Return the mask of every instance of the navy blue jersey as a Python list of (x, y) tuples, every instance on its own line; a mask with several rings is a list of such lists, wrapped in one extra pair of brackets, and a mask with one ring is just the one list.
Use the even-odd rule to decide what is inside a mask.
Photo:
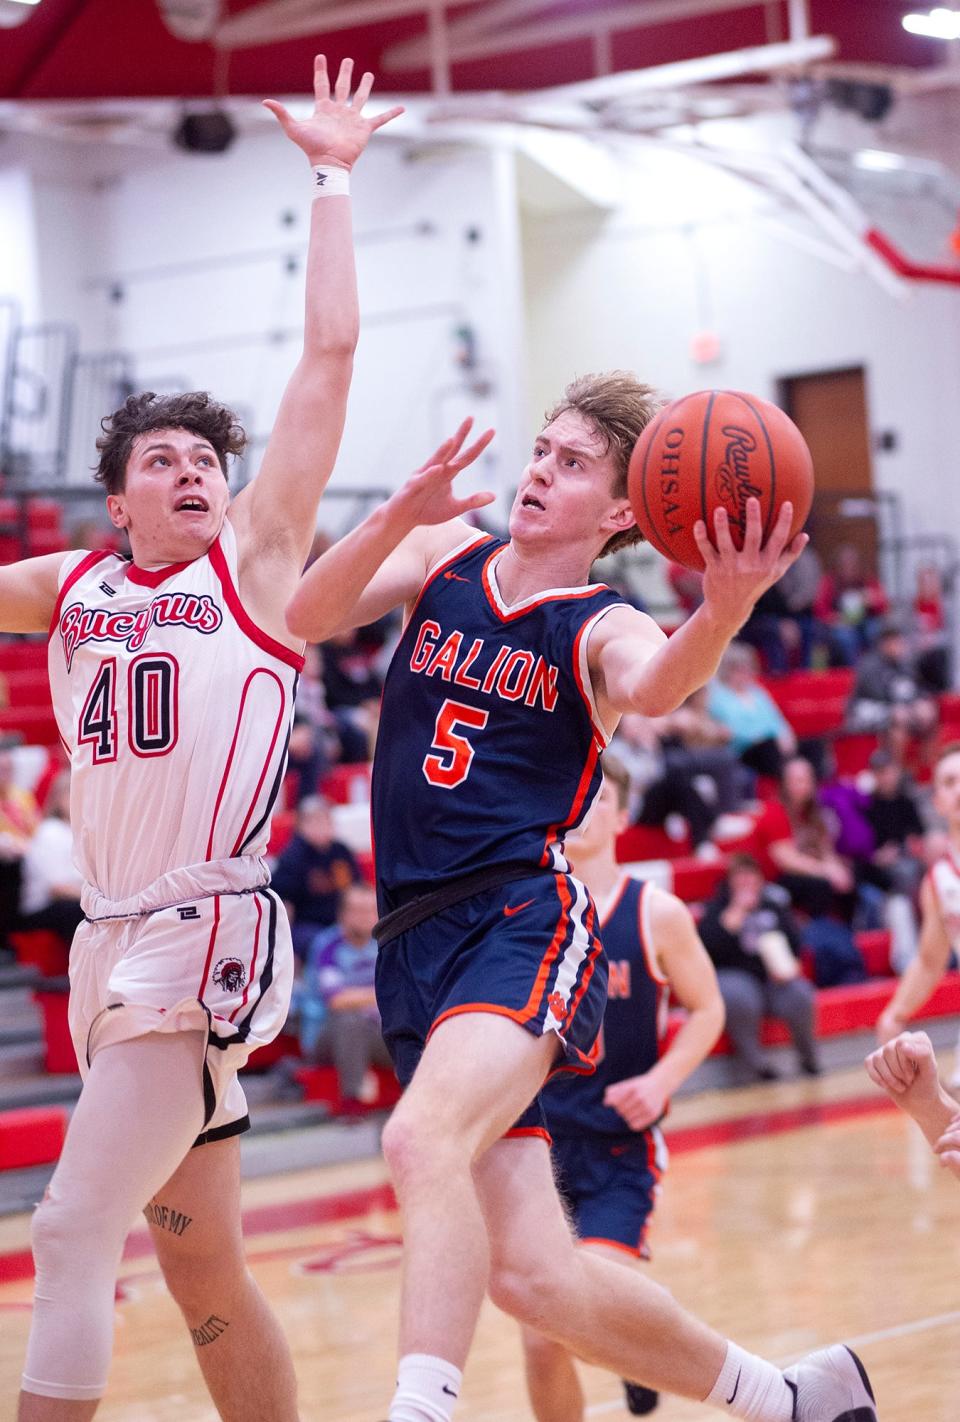
[(607, 1086), (648, 1071), (657, 1063), (666, 1017), (668, 992), (665, 979), (660, 975), (647, 924), (649, 885), (626, 874), (610, 907), (600, 921), (600, 933), (609, 968), (608, 995), (603, 1023), (595, 1050), (596, 1072), (581, 1079), (554, 1078), (540, 1094), (550, 1134), (558, 1138), (583, 1135), (624, 1136), (632, 1133), (620, 1113), (602, 1103)]
[(548, 590), (507, 608), (496, 583), (496, 563), (504, 542), (476, 533), (436, 567), (426, 581), (386, 675), (373, 772), (372, 817), (380, 911), (384, 914), (412, 891), (421, 893), (502, 862), (567, 872), (562, 840), (588, 811), (600, 783), (599, 757), (606, 740), (594, 704), (587, 664), (587, 639), (595, 622), (623, 599), (604, 585)]

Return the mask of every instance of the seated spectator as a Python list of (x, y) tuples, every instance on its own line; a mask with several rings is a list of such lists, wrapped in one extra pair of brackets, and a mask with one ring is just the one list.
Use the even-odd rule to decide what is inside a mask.
[(811, 542), (804, 549), (799, 558), (785, 572), (776, 586), (780, 589), (786, 608), (786, 618), (781, 624), (781, 636), (786, 643), (796, 665), (804, 669), (812, 664), (817, 627), (813, 606), (823, 577), (822, 563)]
[(933, 694), (940, 694), (951, 688), (951, 668), (950, 643), (944, 606), (942, 577), (939, 569), (933, 563), (918, 567), (916, 593), (913, 605), (913, 632), (916, 657), (915, 662), (918, 679), (923, 689)]
[(856, 905), (856, 878), (851, 862), (836, 851), (841, 825), (837, 813), (821, 804), (816, 776), (810, 761), (796, 756), (785, 763), (781, 779), (781, 800), (767, 804), (754, 832), (758, 856), (765, 873), (769, 865), (780, 886), (787, 891), (794, 907), (808, 915), (810, 922), (803, 929), (803, 943), (813, 952), (817, 985), (864, 981), (867, 973), (849, 928)]
[(295, 715), (288, 751), (288, 767), (296, 776), (296, 803), (311, 794), (315, 794), (323, 777), (340, 755), (340, 745), (333, 717), (327, 707), (323, 673), (323, 661), (320, 647), (308, 643), (304, 653), (305, 664), (297, 685)]
[(787, 1025), (799, 1057), (801, 1070), (810, 1075), (820, 1074), (814, 1035), (814, 988), (802, 975), (796, 955), (800, 941), (797, 925), (779, 897), (767, 886), (759, 863), (749, 855), (736, 855), (731, 859), (727, 878), (708, 905), (699, 926), (700, 936), (715, 966), (726, 1011), (726, 1029), (739, 1059), (755, 1079), (774, 1080), (779, 1074), (765, 1059), (759, 1039), (763, 1017), (777, 1017)]
[(672, 816), (685, 821), (695, 848), (706, 841), (719, 812), (715, 793), (708, 798), (697, 784), (698, 775), (681, 755), (671, 762), (659, 735), (657, 722), (636, 713), (628, 713), (622, 717), (611, 747), (624, 766), (630, 780), (630, 797), (628, 808), (630, 822), (657, 827), (664, 826)]
[(39, 813), (33, 794), (15, 785), (13, 753), (8, 747), (0, 747), (0, 948), (8, 947), (8, 936), (16, 927), (22, 890), (22, 872), (23, 860), (39, 822)]
[(935, 701), (922, 694), (914, 669), (907, 640), (901, 625), (893, 620), (882, 625), (876, 648), (864, 653), (857, 666), (855, 681), (847, 710), (847, 728), (855, 732), (884, 734), (889, 747), (902, 762), (910, 736), (929, 741), (935, 731), (938, 720), (938, 709)]
[(64, 770), (50, 785), (43, 817), (24, 855), (19, 928), (25, 930), (43, 929), (58, 934), (68, 950), (76, 929), (84, 918), (80, 905), (82, 879), (73, 862), (73, 837), (70, 825), (70, 774)]
[(296, 829), (290, 841), (279, 857), (272, 878), (272, 887), (286, 903), (291, 922), (294, 953), (303, 961), (317, 930), (331, 926), (336, 920), (342, 894), (352, 884), (360, 882), (362, 877), (356, 858), (348, 847), (333, 838), (333, 826), (329, 804), (322, 796), (310, 795), (297, 806)]
[(353, 763), (370, 759), (376, 732), (383, 682), (374, 665), (374, 657), (382, 645), (383, 637), (375, 624), (370, 628), (360, 628), (338, 634), (322, 645), (323, 671), (327, 705), (334, 719), (341, 747), (343, 761)]
[(843, 666), (853, 666), (861, 652), (873, 643), (879, 630), (880, 620), (888, 610), (887, 597), (879, 581), (864, 571), (859, 550), (854, 545), (846, 544), (836, 548), (833, 573), (823, 575), (814, 605), (814, 614), (825, 633), (833, 663)]
[(303, 1057), (317, 1061), (332, 1059), (337, 1072), (340, 1098), (347, 1104), (368, 1104), (377, 1097), (377, 1082), (370, 1069), (374, 1065), (389, 1067), (392, 1062), (383, 1040), (374, 987), (377, 945), (372, 932), (378, 916), (375, 892), (368, 884), (354, 884), (343, 892), (336, 925), (314, 936), (309, 951), (299, 997), (301, 1046)]
[(796, 737), (770, 693), (757, 681), (757, 658), (753, 648), (735, 641), (727, 649), (722, 658), (716, 679), (711, 683), (707, 704), (710, 715), (730, 730), (732, 749), (750, 770), (765, 776), (779, 775), (784, 756), (794, 755), (796, 749)]
[(879, 749), (871, 755), (870, 766), (874, 779), (873, 792), (868, 796), (865, 814), (874, 832), (875, 842), (872, 863), (881, 887), (886, 891), (886, 924), (891, 933), (891, 964), (897, 974), (903, 973), (917, 952), (919, 927), (915, 904), (924, 871), (924, 829), (912, 780), (888, 750)]
[(729, 727), (712, 716), (708, 708), (708, 690), (705, 686), (694, 693), (674, 712), (655, 721), (667, 766), (680, 768), (698, 778), (706, 776), (713, 784), (712, 797), (718, 814), (736, 812), (749, 795), (751, 788), (751, 776), (732, 749), (732, 734)]

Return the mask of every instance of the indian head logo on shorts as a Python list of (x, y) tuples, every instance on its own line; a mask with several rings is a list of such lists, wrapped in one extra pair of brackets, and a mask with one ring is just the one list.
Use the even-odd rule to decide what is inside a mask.
[(246, 970), (242, 961), (236, 958), (225, 958), (216, 963), (212, 976), (213, 984), (220, 986), (227, 993), (235, 993), (245, 986), (246, 980)]

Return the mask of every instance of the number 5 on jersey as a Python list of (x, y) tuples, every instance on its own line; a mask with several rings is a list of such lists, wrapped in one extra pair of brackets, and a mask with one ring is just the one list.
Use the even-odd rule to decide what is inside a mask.
[(466, 737), (456, 733), (456, 727), (460, 726), (481, 731), (487, 724), (489, 712), (448, 699), (443, 703), (437, 716), (431, 750), (424, 759), (422, 769), (428, 782), (438, 787), (450, 789), (462, 784), (467, 778), (475, 753), (474, 747)]

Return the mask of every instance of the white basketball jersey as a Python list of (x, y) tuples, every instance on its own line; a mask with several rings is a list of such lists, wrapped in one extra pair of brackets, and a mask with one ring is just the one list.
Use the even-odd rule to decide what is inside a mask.
[(126, 899), (173, 869), (265, 851), (270, 818), (283, 778), (296, 686), (303, 659), (254, 625), (238, 597), (236, 538), (228, 519), (208, 553), (193, 561), (149, 571), (112, 552), (76, 553), (63, 562), (59, 598), (51, 624), (48, 660), (55, 716), (72, 764), (71, 802), (75, 859), (83, 877), (109, 899)]
[(930, 870), (930, 877), (944, 927), (952, 949), (960, 951), (960, 872), (952, 857), (946, 857), (937, 861)]

